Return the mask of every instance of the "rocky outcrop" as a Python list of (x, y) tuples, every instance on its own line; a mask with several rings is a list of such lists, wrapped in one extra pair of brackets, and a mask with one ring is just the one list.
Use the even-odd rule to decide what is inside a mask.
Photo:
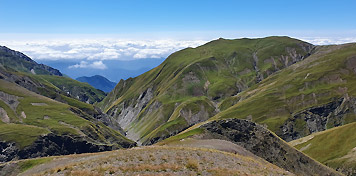
[(316, 132), (323, 131), (329, 128), (340, 126), (345, 124), (345, 115), (349, 113), (356, 114), (356, 98), (346, 96), (343, 98), (341, 98), (320, 106), (309, 108), (301, 112), (297, 113), (287, 120), (281, 128), (283, 133), (278, 135), (286, 141), (294, 140), (308, 135)]
[[(39, 138), (31, 145), (22, 149), (17, 146), (13, 143), (4, 142), (0, 142), (0, 162), (5, 162), (18, 159), (22, 159), (39, 157), (50, 156), (63, 155), (95, 152), (106, 151), (116, 149), (120, 147), (117, 145), (112, 145), (94, 144), (82, 139), (81, 137), (75, 137), (64, 135), (56, 135), (52, 133), (45, 136)], [(133, 147), (131, 143), (125, 142), (121, 142), (120, 145), (121, 147), (126, 148)]]
[(10, 121), (10, 120), (9, 116), (8, 116), (6, 111), (2, 108), (0, 106), (0, 117), (1, 121), (5, 123), (9, 123)]
[(15, 112), (16, 112), (16, 109), (20, 102), (18, 100), (20, 97), (13, 95), (8, 94), (2, 91), (0, 91), (0, 100), (1, 100), (6, 104)]
[[(107, 114), (108, 114), (116, 120), (123, 129), (125, 129), (130, 125), (131, 125), (138, 115), (147, 105), (151, 100), (153, 97), (153, 92), (152, 88), (149, 88), (144, 91), (135, 99), (129, 102), (124, 102), (115, 107), (110, 109)], [(131, 136), (131, 139), (136, 141), (140, 138), (139, 137), (135, 135), (135, 133), (131, 131), (127, 131), (127, 135)]]
[(290, 146), (274, 134), (260, 125), (257, 124), (250, 121), (237, 119), (228, 119), (226, 120), (220, 120), (211, 122), (201, 126), (200, 128), (204, 129), (205, 133), (196, 136), (196, 138), (207, 139), (220, 139), (230, 141), (245, 148), (252, 153), (282, 168), (299, 175), (342, 175), (317, 162)]

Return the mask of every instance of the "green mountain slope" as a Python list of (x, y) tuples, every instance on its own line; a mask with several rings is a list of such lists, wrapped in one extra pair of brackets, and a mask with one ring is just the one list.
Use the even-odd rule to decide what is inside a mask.
[(268, 78), (259, 84), (245, 91), (222, 102), (219, 107), (222, 111), (213, 118), (216, 119), (235, 117), (236, 118), (247, 118), (259, 123), (264, 124), (278, 135), (287, 141), (299, 138), (309, 134), (356, 121), (355, 101), (356, 91), (355, 87), (356, 83), (356, 44), (344, 44), (346, 45), (325, 46), (321, 46), (316, 49), (313, 54), (304, 60), (289, 67)]
[(220, 112), (219, 103), (225, 99), (240, 93), (260, 82), (275, 72), (287, 67), (309, 56), (312, 49), (313, 45), (298, 40), (285, 37), (269, 37), (260, 39), (246, 39), (230, 40), (220, 39), (196, 48), (188, 48), (172, 54), (159, 66), (144, 74), (137, 77), (120, 82), (115, 88), (102, 102), (98, 104), (103, 110), (113, 117), (118, 119), (119, 122), (127, 132), (129, 137), (143, 143), (149, 143), (163, 136), (172, 135), (196, 123), (206, 120)]
[(88, 84), (84, 83), (62, 76), (59, 71), (44, 65), (38, 64), (20, 52), (14, 51), (5, 47), (0, 47), (0, 115), (1, 119), (0, 123), (0, 162), (16, 159), (37, 157), (41, 156), (103, 151), (117, 148), (134, 146), (135, 143), (127, 139), (123, 134), (121, 127), (112, 118), (108, 117), (97, 108), (90, 104), (101, 100), (105, 95), (105, 93), (92, 87)]
[(356, 123), (352, 123), (346, 125), (334, 128), (321, 132), (310, 135), (290, 142), (290, 144), (297, 148), (306, 154), (324, 164), (328, 166), (336, 169), (348, 175), (354, 175), (356, 172), (356, 155), (355, 151), (356, 145), (356, 135), (355, 131), (356, 127)]
[[(20, 85), (30, 90), (48, 97), (52, 96), (53, 99), (54, 94), (59, 93), (90, 104), (100, 101), (106, 96), (104, 92), (96, 89), (88, 84), (84, 84), (69, 78), (63, 77), (61, 73), (57, 70), (46, 65), (38, 64), (30, 58), (22, 53), (17, 51), (15, 51), (3, 46), (0, 46), (0, 73), (2, 73), (2, 78)], [(39, 87), (47, 90), (38, 90)]]
[[(356, 100), (355, 96), (356, 74), (356, 44), (349, 44), (330, 46), (321, 46), (317, 47), (311, 56), (269, 77), (258, 84), (237, 95), (224, 100), (219, 105), (221, 111), (208, 120), (197, 124), (182, 132), (164, 141), (179, 140), (201, 133), (200, 127), (216, 119), (235, 118), (248, 119), (264, 125), (275, 132), (278, 136), (290, 141), (307, 135), (307, 137), (291, 142), (291, 144), (305, 153), (324, 164), (341, 171), (348, 175), (354, 174), (355, 170), (354, 154), (355, 142), (353, 142), (355, 129), (356, 113)], [(324, 132), (315, 133), (322, 130)]]
[(1, 117), (0, 126), (0, 152), (1, 156), (0, 161), (7, 161), (18, 158), (26, 158), (51, 155), (90, 152), (109, 150), (114, 148), (129, 147), (135, 144), (118, 132), (104, 125), (104, 124), (76, 108), (53, 100), (29, 91), (13, 83), (2, 80), (0, 80), (0, 113)]

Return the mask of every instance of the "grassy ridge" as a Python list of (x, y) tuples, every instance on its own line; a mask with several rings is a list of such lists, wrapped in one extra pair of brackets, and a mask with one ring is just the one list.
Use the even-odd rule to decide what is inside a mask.
[[(261, 39), (245, 39), (229, 40), (221, 39), (213, 41), (196, 48), (188, 48), (172, 54), (159, 66), (135, 78), (120, 82), (116, 87), (103, 101), (97, 104), (105, 111), (116, 116), (114, 112), (120, 112), (126, 107), (130, 106), (135, 107), (141, 94), (150, 88), (154, 91), (153, 97), (148, 103), (138, 114), (131, 125), (125, 129), (139, 135), (140, 139), (150, 140), (148, 139), (160, 136), (149, 132), (155, 131), (159, 134), (164, 131), (168, 134), (177, 129), (164, 123), (175, 124), (169, 121), (174, 112), (179, 113), (176, 109), (182, 104), (193, 100), (197, 97), (202, 97), (208, 101), (212, 106), (256, 84), (260, 79), (268, 77), (268, 75), (293, 63), (293, 59), (302, 59), (313, 46), (302, 41), (285, 37), (269, 37)], [(151, 109), (155, 102), (161, 104), (162, 110)], [(208, 107), (204, 101), (194, 103), (199, 107)], [(212, 117), (216, 113), (209, 110), (207, 116)], [(187, 124), (189, 124), (186, 119), (181, 119)], [(181, 120), (178, 124), (185, 124)], [(185, 128), (190, 125), (184, 125)], [(288, 58), (286, 61), (282, 59)]]

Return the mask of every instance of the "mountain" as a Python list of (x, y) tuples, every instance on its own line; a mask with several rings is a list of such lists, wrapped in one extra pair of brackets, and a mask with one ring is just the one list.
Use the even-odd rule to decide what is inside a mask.
[[(57, 82), (58, 76), (48, 75), (40, 75), (43, 80), (28, 72), (14, 73), (3, 67), (2, 73), (4, 98), (1, 112), (4, 128), (1, 134), (6, 141), (2, 150), (7, 157), (12, 156), (12, 146), (20, 146), (15, 151), (27, 153), (40, 146), (47, 146), (47, 141), (58, 141), (46, 139), (53, 135), (58, 136), (63, 129), (56, 131), (57, 125), (79, 129), (78, 134), (87, 137), (77, 138), (74, 132), (67, 130), (68, 136), (82, 141), (63, 139), (57, 140), (72, 142), (56, 144), (49, 149), (65, 146), (64, 154), (74, 152), (66, 146), (82, 146), (82, 142), (92, 145), (93, 151), (112, 150), (107, 146), (126, 147), (133, 146), (137, 143), (141, 147), (113, 152), (59, 157), (55, 160), (51, 157), (0, 164), (1, 173), (15, 173), (10, 169), (16, 169), (27, 174), (37, 174), (44, 172), (51, 174), (86, 174), (90, 172), (100, 174), (156, 174), (161, 171), (174, 174), (185, 175), (190, 173), (203, 175), (210, 174), (215, 169), (221, 174), (231, 175), (233, 173), (258, 174), (333, 175), (343, 175), (328, 166), (350, 175), (354, 172), (352, 156), (355, 146), (353, 128), (356, 121), (356, 43), (338, 45), (316, 46), (300, 40), (287, 37), (268, 37), (255, 39), (246, 38), (233, 40), (220, 39), (212, 41), (196, 48), (187, 48), (172, 54), (159, 66), (137, 77), (120, 81), (116, 86), (103, 100), (92, 105), (74, 99), (70, 94), (63, 96), (63, 90), (70, 81)], [(61, 108), (57, 112), (63, 111), (62, 104), (76, 115), (63, 121), (46, 114), (44, 106), (51, 104), (26, 98), (32, 94), (22, 91), (29, 91), (30, 85), (36, 85), (32, 92), (38, 92), (57, 101), (53, 108)], [(28, 143), (31, 150), (21, 149), (21, 143), (26, 140), (20, 138), (13, 144), (13, 139), (8, 131), (12, 124), (32, 125), (36, 132)], [(88, 120), (88, 124), (96, 124), (97, 129), (93, 130), (78, 122), (72, 123), (76, 118)], [(236, 162), (232, 165), (228, 160), (220, 159), (218, 163), (213, 158), (226, 158), (233, 155), (232, 161), (239, 160), (240, 168), (235, 171)], [(253, 171), (245, 169), (247, 165), (260, 165), (269, 171), (262, 173), (258, 166)], [(44, 108), (25, 113), (27, 104)], [(42, 113), (26, 120), (30, 113)], [(11, 110), (15, 104), (19, 106), (13, 115)], [(155, 166), (163, 162), (169, 164), (159, 168)], [(209, 163), (213, 166), (220, 166), (209, 170)], [(22, 130), (17, 129), (16, 133), (22, 134)], [(55, 109), (50, 111), (57, 117)], [(95, 144), (100, 144), (101, 148), (96, 148)], [(41, 155), (32, 154), (28, 158)], [(47, 119), (54, 119), (48, 124)], [(19, 89), (21, 92), (10, 92)], [(218, 157), (217, 152), (224, 155)], [(187, 156), (193, 156), (194, 161)], [(22, 115), (23, 110), (26, 116)]]
[(85, 82), (89, 84), (97, 89), (99, 89), (105, 92), (109, 92), (115, 87), (117, 83), (113, 82), (112, 82), (104, 77), (99, 75), (93, 75), (95, 76), (88, 77), (84, 76), (82, 77), (76, 78), (76, 80), (81, 82)]
[(84, 102), (92, 104), (98, 101), (101, 101), (105, 96), (105, 92), (98, 90), (87, 84), (84, 84), (78, 81), (62, 76), (62, 73), (55, 69), (46, 65), (38, 64), (30, 58), (22, 53), (17, 51), (15, 51), (3, 46), (0, 46), (0, 71), (3, 75), (2, 79), (18, 84), (30, 90), (53, 99), (56, 99), (63, 102), (68, 103), (64, 100), (63, 96), (69, 96)]
[(172, 135), (190, 126), (208, 119), (221, 111), (220, 103), (229, 98), (240, 94), (249, 88), (259, 83), (274, 73), (308, 57), (311, 53), (314, 47), (313, 45), (302, 41), (286, 37), (268, 37), (260, 39), (241, 39), (233, 40), (219, 39), (196, 48), (188, 48), (172, 54), (159, 66), (135, 78), (120, 81), (113, 91), (101, 102), (97, 105), (105, 112), (118, 120), (121, 126), (126, 130), (129, 137), (141, 143), (149, 144), (152, 139)]
[(59, 69), (63, 74), (67, 75), (72, 78), (76, 78), (84, 76), (93, 75), (99, 75), (103, 76), (111, 81), (118, 82), (122, 79), (127, 79), (131, 77), (135, 77), (140, 75), (148, 71), (162, 63), (164, 60), (164, 58), (143, 58), (145, 59), (123, 60), (103, 60), (102, 62), (106, 67), (106, 69), (92, 69), (77, 67), (72, 67), (75, 65), (80, 65), (80, 60), (65, 60), (61, 59), (55, 60), (41, 60), (41, 63), (45, 64), (52, 67)]
[(104, 151), (119, 148), (127, 148), (135, 145), (135, 143), (125, 137), (119, 125), (109, 117), (104, 114), (97, 108), (90, 104), (103, 97), (105, 93), (94, 88), (86, 83), (82, 83), (66, 77), (61, 76), (59, 71), (44, 65), (40, 65), (33, 61), (28, 57), (19, 52), (3, 47), (3, 49), (0, 55), (1, 66), (0, 71), (0, 162), (10, 161), (12, 160), (45, 156)]
[(43, 64), (38, 64), (30, 58), (22, 53), (17, 51), (12, 50), (4, 46), (0, 46), (0, 65), (4, 67), (11, 70), (15, 70), (28, 73), (36, 74), (49, 75), (53, 75), (62, 76), (62, 73), (58, 70)]
[[(128, 137), (142, 145), (148, 145), (174, 138), (178, 135), (188, 136), (197, 128), (211, 121), (223, 119), (246, 119), (262, 125), (270, 130), (285, 141), (292, 141), (322, 131), (356, 122), (356, 75), (356, 43), (338, 45), (316, 46), (299, 40), (286, 37), (269, 37), (257, 39), (241, 39), (233, 40), (219, 39), (195, 48), (188, 48), (172, 54), (159, 66), (135, 78), (120, 81), (115, 88), (98, 106), (111, 117), (117, 120), (126, 132)], [(313, 154), (309, 155), (325, 164), (333, 162), (329, 166), (343, 171), (348, 170), (353, 172), (353, 165), (349, 164), (343, 168), (339, 164), (345, 161), (344, 157), (356, 146), (346, 140), (343, 144), (349, 147), (342, 149), (343, 154), (334, 155), (330, 152), (330, 158), (320, 158)], [(318, 150), (317, 146), (304, 151), (313, 153)], [(331, 145), (329, 149), (337, 150), (335, 141), (335, 145)], [(344, 138), (353, 136), (347, 131)], [(325, 151), (320, 147), (320, 151)]]
[[(103, 151), (118, 148), (134, 146), (134, 143), (127, 139), (120, 133), (108, 127), (98, 120), (77, 108), (63, 103), (58, 102), (30, 91), (16, 84), (4, 80), (0, 80), (0, 110), (1, 114), (0, 129), (0, 162), (9, 161), (15, 159), (31, 158), (42, 156)], [(86, 108), (91, 108), (89, 104)]]
[(147, 147), (139, 147), (126, 150), (121, 150), (106, 152), (55, 157), (49, 157), (11, 162), (0, 165), (1, 172), (5, 175), (16, 175), (23, 171), (22, 175), (44, 174), (49, 175), (99, 175), (107, 173), (113, 175), (138, 175), (147, 174), (156, 175), (160, 174), (171, 175), (234, 175), (238, 174), (247, 175), (322, 175), (335, 176), (341, 174), (315, 161), (292, 147), (268, 130), (261, 126), (249, 121), (236, 119), (230, 119), (226, 120), (211, 121), (195, 129), (194, 133), (178, 135), (173, 139), (167, 140), (160, 144)]

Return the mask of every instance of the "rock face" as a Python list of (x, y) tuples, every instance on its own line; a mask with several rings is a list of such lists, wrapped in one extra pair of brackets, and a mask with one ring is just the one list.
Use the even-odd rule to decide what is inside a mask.
[(282, 127), (283, 133), (279, 136), (287, 141), (291, 141), (316, 132), (323, 131), (331, 127), (336, 127), (345, 124), (345, 118), (348, 113), (356, 114), (356, 98), (346, 96), (346, 97), (338, 99), (324, 105), (310, 108), (296, 114), (291, 118), (286, 121)]
[[(149, 102), (153, 97), (153, 93), (152, 88), (148, 88), (140, 94), (137, 98), (137, 99), (133, 100), (130, 102), (124, 102), (122, 103), (114, 109), (111, 109), (108, 113), (112, 118), (116, 119), (116, 120), (122, 128), (126, 128), (127, 130), (128, 126), (132, 124), (135, 119), (141, 111), (141, 110), (145, 108)], [(134, 131), (128, 129), (126, 132), (130, 139), (137, 141), (140, 139), (140, 136), (136, 135)]]
[(229, 119), (225, 120), (220, 120), (211, 122), (201, 126), (200, 128), (204, 129), (206, 133), (196, 136), (203, 139), (221, 139), (233, 142), (234, 143), (243, 147), (254, 154), (278, 166), (298, 175), (342, 175), (334, 171), (308, 157), (290, 146), (274, 134), (260, 125), (246, 120), (234, 119)]
[[(16, 159), (22, 159), (39, 157), (50, 156), (63, 155), (95, 152), (106, 151), (116, 149), (119, 147), (116, 145), (107, 145), (97, 144), (91, 143), (80, 138), (76, 138), (69, 136), (63, 135), (61, 136), (53, 134), (47, 134), (49, 135), (43, 136), (38, 139), (30, 146), (21, 149), (14, 144), (15, 143), (10, 143), (0, 142), (0, 163), (10, 161)], [(133, 143), (123, 142), (119, 144), (125, 148), (133, 147)]]

